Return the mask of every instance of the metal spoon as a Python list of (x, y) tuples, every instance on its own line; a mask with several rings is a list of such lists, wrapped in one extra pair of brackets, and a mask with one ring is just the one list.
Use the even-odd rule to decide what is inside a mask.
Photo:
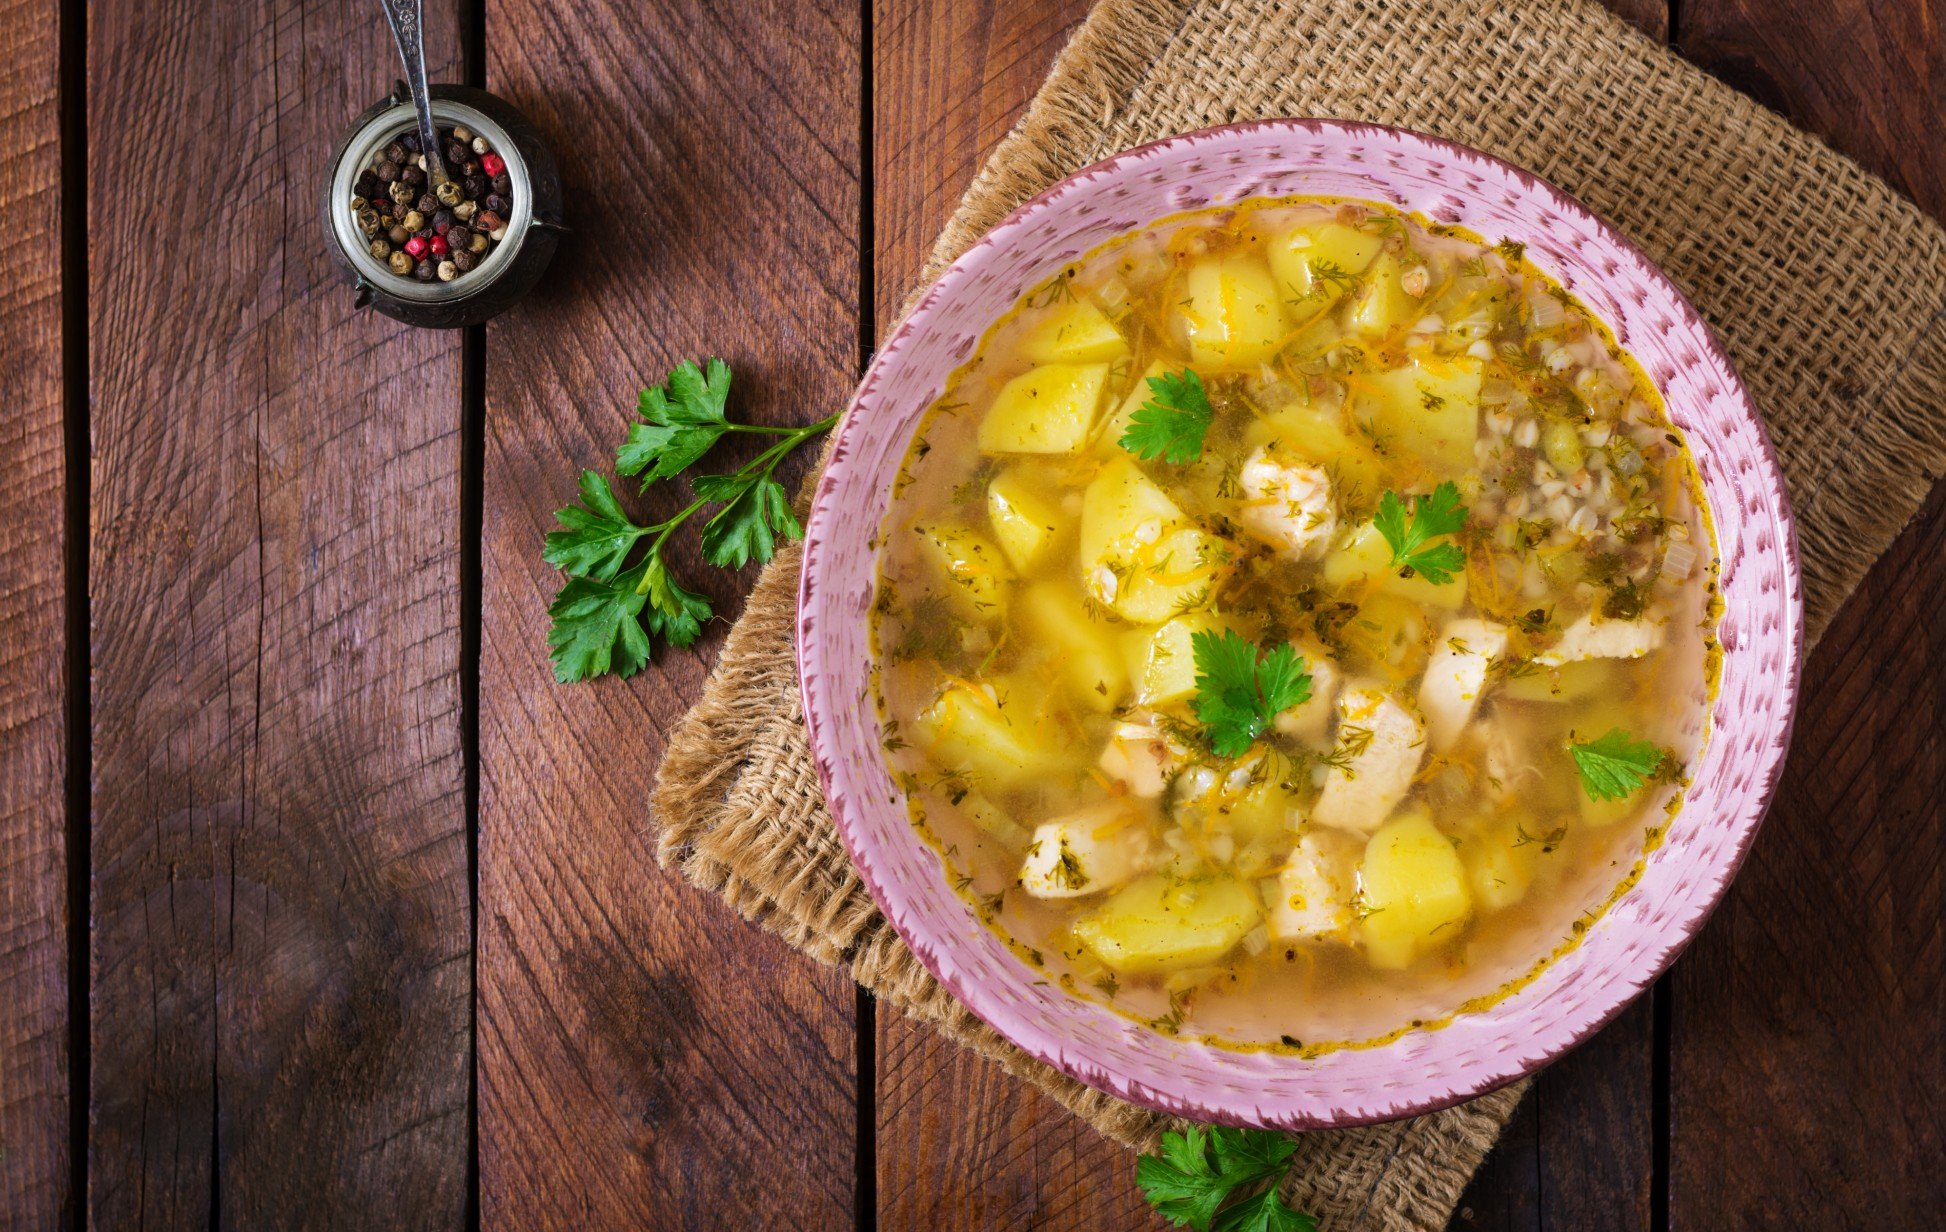
[(423, 42), (423, 13), (421, 0), (381, 0), (398, 51), (404, 66), (406, 81), (415, 111), (429, 185), (435, 187), (451, 179), (443, 159), (429, 96)]

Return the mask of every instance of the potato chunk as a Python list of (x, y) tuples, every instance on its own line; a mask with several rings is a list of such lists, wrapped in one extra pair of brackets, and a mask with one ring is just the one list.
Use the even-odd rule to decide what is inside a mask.
[(1227, 542), (1185, 521), (1179, 507), (1127, 457), (1109, 461), (1084, 492), (1080, 533), (1080, 560), (1084, 588), (1099, 601), (1135, 623), (1156, 624), (1207, 599), (1215, 581), (1228, 567), (1234, 553)]
[(1382, 334), (1414, 322), (1421, 314), (1423, 301), (1407, 292), (1403, 283), (1404, 270), (1397, 258), (1389, 254), (1383, 254), (1373, 263), (1363, 280), (1362, 294), (1352, 313), (1354, 327), (1368, 334)]
[(1108, 364), (1056, 364), (1042, 365), (1008, 381), (997, 394), (978, 430), (979, 449), (989, 453), (1070, 454), (1082, 449), (1092, 430), (1109, 372)]
[(1078, 588), (1065, 578), (1037, 580), (1022, 593), (1018, 601), (1021, 626), (1051, 668), (1067, 685), (1069, 694), (1096, 711), (1109, 711), (1121, 702), (1128, 688), (1128, 675), (1122, 653), (1104, 618), (1089, 615)]
[(1393, 594), (1418, 604), (1456, 611), (1464, 605), (1468, 587), (1467, 576), (1463, 571), (1444, 584), (1434, 584), (1418, 573), (1408, 577), (1391, 566), (1392, 548), (1374, 524), (1367, 522), (1353, 531), (1344, 544), (1330, 552), (1323, 561), (1322, 574), (1325, 584), (1342, 591), (1359, 584)]
[(1188, 330), (1192, 362), (1199, 367), (1249, 368), (1275, 353), (1289, 327), (1276, 285), (1267, 266), (1250, 257), (1232, 257), (1202, 261), (1190, 267), (1186, 276), (1186, 301), (1182, 310)]
[(1030, 701), (1031, 691), (951, 683), (916, 717), (915, 728), (929, 757), (944, 769), (1002, 785), (1018, 784), (1052, 772), (1060, 762), (1058, 751)]
[(1452, 746), (1472, 716), (1485, 686), (1489, 666), (1505, 649), (1508, 639), (1507, 627), (1482, 620), (1467, 618), (1450, 621), (1436, 639), (1419, 693), (1419, 708), (1425, 719), (1432, 752), (1442, 753)]
[(1337, 533), (1337, 513), (1330, 478), (1323, 468), (1299, 464), (1261, 447), (1246, 460), (1238, 474), (1242, 497), (1237, 520), (1243, 528), (1300, 561), (1320, 554)]
[(1363, 849), (1355, 839), (1333, 830), (1316, 830), (1300, 838), (1274, 883), (1266, 883), (1267, 923), (1270, 937), (1278, 942), (1348, 940), (1353, 924), (1358, 862)]
[(984, 619), (996, 618), (1000, 613), (1015, 575), (997, 547), (981, 533), (966, 527), (941, 523), (915, 527), (946, 582), (945, 591), (964, 609)]
[(1520, 901), (1531, 885), (1540, 844), (1522, 836), (1517, 821), (1510, 819), (1484, 820), (1462, 837), (1459, 851), (1473, 899), (1482, 911), (1502, 910)]
[(1448, 359), (1422, 355), (1407, 366), (1372, 376), (1359, 404), (1382, 439), (1423, 460), (1441, 477), (1458, 475), (1474, 468), (1482, 378), (1480, 363), (1468, 357)]
[(1137, 705), (1155, 707), (1185, 698), (1194, 693), (1196, 672), (1194, 664), (1193, 637), (1195, 633), (1215, 631), (1223, 627), (1214, 617), (1205, 612), (1194, 612), (1170, 619), (1152, 630), (1140, 630), (1126, 634), (1124, 643), (1128, 672), (1134, 684)]
[(1363, 913), (1359, 931), (1372, 966), (1383, 969), (1403, 969), (1424, 952), (1457, 935), (1457, 927), (1470, 916), (1472, 905), (1465, 868), (1450, 839), (1436, 828), (1425, 810), (1415, 808), (1386, 823), (1369, 839), (1360, 873)]
[(1063, 517), (1057, 504), (1037, 488), (1021, 468), (1011, 467), (997, 475), (989, 482), (987, 493), (988, 520), (995, 540), (1015, 569), (1023, 572), (1033, 569), (1057, 537)]
[(1116, 360), (1128, 353), (1127, 343), (1108, 316), (1090, 300), (1073, 300), (1049, 312), (1020, 343), (1021, 354), (1038, 363), (1086, 363)]
[(1139, 805), (1128, 799), (1103, 801), (1068, 816), (1038, 825), (1026, 850), (1018, 881), (1027, 892), (1037, 898), (1072, 898), (1110, 891), (1149, 867), (1153, 861), (1153, 845), (1148, 820)]
[(1348, 292), (1377, 255), (1383, 243), (1382, 237), (1333, 222), (1320, 227), (1295, 229), (1268, 242), (1266, 254), (1273, 275), (1286, 299), (1293, 302), (1299, 318), (1327, 308)]
[(1116, 444), (1129, 428), (1136, 412), (1156, 396), (1147, 381), (1169, 375), (1170, 369), (1161, 360), (1153, 362), (1130, 386), (1114, 410), (1105, 417), (1101, 429), (1103, 439), (1110, 444)]
[(1262, 918), (1262, 907), (1253, 888), (1234, 878), (1217, 874), (1185, 879), (1155, 872), (1130, 883), (1073, 926), (1076, 937), (1106, 965), (1123, 973), (1158, 973), (1217, 962), (1233, 949)]
[(1339, 745), (1349, 753), (1347, 765), (1331, 767), (1311, 819), (1319, 824), (1366, 835), (1381, 825), (1410, 789), (1424, 754), (1423, 728), (1419, 717), (1387, 692), (1369, 687), (1347, 688), (1339, 698), (1340, 718)]

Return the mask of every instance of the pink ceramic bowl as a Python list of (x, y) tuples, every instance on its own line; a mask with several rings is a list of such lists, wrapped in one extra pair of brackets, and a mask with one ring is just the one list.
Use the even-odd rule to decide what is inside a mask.
[[(817, 491), (806, 534), (798, 631), (799, 670), (810, 739), (829, 804), (854, 861), (884, 913), (918, 957), (968, 1007), (1027, 1052), (1091, 1086), (1150, 1107), (1204, 1121), (1301, 1129), (1399, 1118), (1473, 1097), (1535, 1071), (1610, 1021), (1669, 965), (1723, 894), (1765, 815), (1790, 737), (1802, 643), (1800, 585), (1788, 499), (1758, 414), (1717, 342), (1676, 287), (1627, 241), (1572, 198), (1528, 173), (1470, 149), (1407, 131), (1339, 122), (1288, 120), (1214, 128), (1130, 151), (1081, 171), (1015, 211), (954, 263), (885, 342), (859, 388)], [(1721, 541), (1724, 665), (1711, 734), (1683, 811), (1635, 886), (1568, 952), (1523, 989), (1488, 1009), (1380, 1046), (1339, 1050), (1314, 1059), (1216, 1048), (1162, 1035), (1051, 985), (1016, 959), (949, 888), (938, 857), (917, 835), (881, 758), (869, 677), (868, 611), (873, 599), (875, 539), (896, 473), (921, 415), (1015, 297), (1095, 245), (1168, 213), (1255, 197), (1298, 194), (1376, 199), (1495, 238), (1509, 237), (1607, 322), (1653, 378), (1692, 446)]]

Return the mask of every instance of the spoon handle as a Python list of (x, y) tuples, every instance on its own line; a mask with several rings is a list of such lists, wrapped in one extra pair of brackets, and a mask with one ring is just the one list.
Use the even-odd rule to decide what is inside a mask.
[(445, 167), (431, 108), (424, 55), (422, 0), (381, 0), (398, 51), (404, 66), (406, 81), (416, 114), (422, 151), (425, 158), (428, 183), (438, 185), (450, 178)]

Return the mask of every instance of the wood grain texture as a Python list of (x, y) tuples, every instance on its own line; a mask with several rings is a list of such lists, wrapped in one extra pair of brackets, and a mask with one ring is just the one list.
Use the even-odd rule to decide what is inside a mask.
[(1684, 56), (1782, 113), (1883, 177), (1937, 217), (1946, 218), (1946, 25), (1937, 6), (1908, 0), (1680, 0), (1677, 45)]
[[(881, 1010), (876, 1025), (876, 1167), (879, 1228), (886, 1230), (1162, 1228), (1135, 1185), (1131, 1157), (1033, 1088), (895, 1011)], [(1080, 0), (1045, 5), (1016, 0), (875, 4), (873, 27), (873, 209), (875, 305), (880, 331), (893, 322), (933, 242), (975, 172), (1032, 97), (1054, 56), (1090, 6)]]
[[(455, 1228), (463, 1222), (468, 1174), (470, 943), (458, 671), (459, 340), (360, 315), (326, 257), (316, 194), (337, 132), (395, 77), (396, 60), (373, 12), (325, 3), (228, 5), (165, 0), (93, 8), (87, 25), (93, 482), (92, 1122), (89, 1218), (96, 1227), (370, 1227), (377, 1211), (396, 1227)], [(430, 48), (457, 50), (455, 3), (429, 4)], [(134, 186), (164, 184), (185, 208), (131, 208)]]
[(1725, 901), (1675, 970), (1672, 1045), (1671, 1226), (1704, 1228), (1845, 1227), (1935, 1229), (1946, 1202), (1946, 957), (1942, 860), (1946, 853), (1946, 495), (1945, 486), (1871, 573), (1808, 662), (1796, 734), (1783, 785), (1757, 844)]
[[(691, 703), (755, 569), (737, 578), (702, 564), (684, 533), (671, 568), (715, 601), (722, 617), (694, 649), (659, 652), (654, 666), (631, 680), (555, 686), (547, 664), (545, 609), (560, 580), (539, 558), (553, 510), (572, 499), (576, 464), (610, 471), (640, 390), (681, 359), (720, 355), (734, 367), (733, 415), (769, 422), (805, 422), (837, 409), (854, 383), (857, 358), (861, 14), (854, 4), (664, 5), (649, 15), (621, 5), (492, 0), (487, 9), (489, 87), (521, 106), (554, 141), (568, 186), (569, 237), (535, 297), (489, 327), (484, 508), (480, 803), (480, 1182), (483, 1225), (507, 1227), (851, 1227), (857, 1113), (853, 985), (837, 971), (815, 966), (655, 864), (646, 800), (665, 732)], [(687, 500), (681, 485), (665, 485), (632, 505), (664, 517)]]
[(50, 0), (0, 1), (0, 43), (9, 60), (0, 80), (0, 210), (17, 234), (0, 254), (0, 384), (8, 395), (0, 420), (0, 1228), (54, 1228), (71, 1210), (69, 1155), (66, 807), (65, 523), (63, 404), (58, 9)]

